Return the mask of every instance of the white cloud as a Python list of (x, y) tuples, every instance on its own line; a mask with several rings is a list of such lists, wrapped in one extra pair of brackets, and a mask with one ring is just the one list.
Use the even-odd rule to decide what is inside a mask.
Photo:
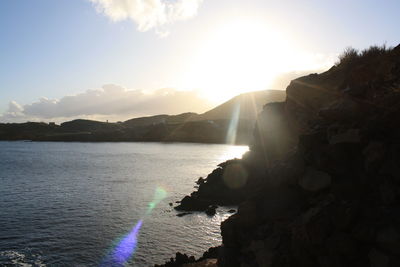
[(8, 110), (2, 115), (0, 115), (0, 121), (4, 119), (4, 120), (9, 121), (19, 121), (19, 117), (20, 118), (24, 116), (23, 111), (23, 107), (16, 102), (14, 101), (10, 101), (8, 106)]
[(190, 18), (196, 15), (199, 7), (203, 0), (175, 0), (171, 1), (163, 0), (88, 0), (93, 3), (97, 11), (107, 16), (113, 21), (132, 20), (137, 24), (139, 31), (147, 31), (154, 28), (160, 35), (166, 34), (158, 28), (169, 23)]
[(18, 102), (12, 101), (9, 104), (8, 112), (13, 113), (17, 114), (22, 112), (23, 110), (22, 106), (17, 103)]
[(112, 121), (129, 119), (134, 117), (161, 114), (177, 114), (185, 112), (203, 112), (211, 108), (212, 104), (208, 101), (202, 98), (194, 91), (180, 91), (172, 89), (161, 89), (146, 93), (140, 90), (128, 90), (121, 86), (109, 84), (99, 89), (85, 91), (85, 92), (70, 96), (65, 96), (59, 99), (50, 99), (43, 97), (35, 102), (21, 106), (16, 101), (11, 101), (7, 110), (0, 118), (1, 122), (45, 121), (57, 121), (57, 122), (79, 118), (84, 118), (104, 120), (108, 119)]

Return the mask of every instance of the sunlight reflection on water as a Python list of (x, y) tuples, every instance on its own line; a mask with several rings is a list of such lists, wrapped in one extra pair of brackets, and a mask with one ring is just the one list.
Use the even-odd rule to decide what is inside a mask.
[(230, 159), (239, 158), (239, 159), (242, 158), (243, 154), (249, 150), (249, 147), (247, 146), (231, 146), (227, 147), (225, 152), (220, 156), (220, 160), (223, 161)]
[(232, 207), (218, 208), (215, 216), (211, 218), (203, 213), (195, 213), (179, 218), (176, 211), (169, 204), (181, 199), (194, 190), (195, 182), (200, 176), (206, 176), (222, 162), (235, 157), (239, 158), (248, 150), (247, 146), (183, 144), (135, 143), (72, 143), (0, 142), (0, 196), (0, 215), (0, 251), (7, 251), (11, 253), (0, 253), (0, 266), (11, 265), (18, 255), (18, 262), (35, 266), (34, 262), (39, 262), (44, 266), (98, 266), (112, 247), (116, 238), (125, 236), (150, 208), (152, 213), (144, 219), (138, 237), (135, 255), (126, 266), (149, 266), (166, 261), (178, 251), (199, 257), (206, 250), (221, 243), (220, 222), (232, 215), (227, 211)]

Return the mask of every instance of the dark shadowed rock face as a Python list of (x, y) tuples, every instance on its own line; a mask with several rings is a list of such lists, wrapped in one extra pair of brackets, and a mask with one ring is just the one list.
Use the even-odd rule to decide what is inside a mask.
[[(232, 202), (239, 203), (238, 211), (221, 224), (223, 243), (218, 259), (218, 266), (228, 267), (243, 266), (302, 267), (399, 266), (400, 256), (400, 45), (389, 52), (359, 59), (354, 62), (340, 64), (321, 74), (314, 74), (292, 81), (287, 90), (286, 102), (267, 104), (258, 118), (251, 151), (238, 160), (225, 162), (207, 178), (189, 198), (223, 205)], [(241, 166), (246, 172), (246, 182), (238, 189), (224, 183), (224, 174), (229, 172), (228, 166)], [(230, 173), (241, 173), (237, 170)]]
[[(283, 129), (283, 124), (298, 137), (295, 149), (278, 157), (272, 156), (275, 161), (267, 160), (272, 155), (277, 155), (275, 148), (264, 143), (281, 144), (278, 148), (289, 147), (294, 138), (286, 138), (286, 145), (283, 136), (271, 134), (262, 138), (270, 126), (256, 129), (256, 141), (251, 153), (259, 153), (263, 150), (268, 168), (266, 187), (254, 196), (249, 196), (245, 202), (239, 205), (238, 212), (221, 224), (224, 251), (218, 266), (397, 266), (400, 261), (400, 166), (400, 133), (395, 123), (400, 117), (400, 46), (378, 60), (361, 61), (360, 65), (339, 65), (320, 75), (314, 74), (292, 81), (287, 90), (287, 99), (279, 116), (274, 117), (269, 121)], [(274, 195), (269, 192), (274, 187), (284, 193)], [(282, 188), (292, 188), (292, 192), (285, 192)]]

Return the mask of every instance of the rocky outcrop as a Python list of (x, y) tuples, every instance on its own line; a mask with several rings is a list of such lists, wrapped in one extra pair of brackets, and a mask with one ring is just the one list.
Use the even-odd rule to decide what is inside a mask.
[(194, 256), (189, 256), (185, 254), (183, 254), (179, 252), (176, 253), (175, 258), (171, 258), (169, 261), (164, 264), (160, 265), (157, 264), (153, 267), (209, 267), (217, 267), (217, 260), (220, 254), (220, 247), (210, 247), (209, 250), (203, 253), (203, 256), (196, 260)]
[(211, 211), (212, 206), (223, 205), (236, 205), (242, 202), (250, 195), (254, 195), (263, 187), (266, 181), (265, 176), (267, 175), (265, 166), (262, 164), (257, 168), (250, 159), (248, 160), (242, 160), (234, 159), (220, 164), (215, 170), (199, 183), (198, 189), (189, 196), (185, 196), (175, 208), (177, 211)]
[[(287, 101), (283, 103), (278, 125), (292, 124), (289, 130), (298, 137), (295, 150), (284, 149), (287, 153), (272, 157), (275, 161), (267, 160), (268, 173), (265, 177), (268, 181), (262, 191), (239, 205), (238, 212), (222, 223), (223, 253), (218, 266), (396, 266), (400, 260), (400, 179), (400, 132), (395, 125), (400, 116), (400, 46), (391, 51), (375, 56), (379, 58), (360, 59), (351, 65), (339, 65), (320, 75), (315, 74), (292, 81), (287, 90)], [(252, 147), (252, 151), (264, 150), (264, 156), (268, 159), (271, 149), (261, 138), (255, 143), (259, 149)], [(272, 134), (267, 137), (271, 143), (282, 144), (282, 136)], [(283, 147), (291, 147), (290, 138), (284, 138)], [(275, 148), (271, 154), (277, 155)], [(275, 195), (271, 192), (282, 192)]]
[[(218, 259), (218, 266), (229, 267), (241, 266), (318, 267), (374, 266), (397, 266), (400, 261), (400, 108), (400, 46), (391, 50), (374, 52), (368, 51), (354, 60), (344, 62), (321, 74), (314, 74), (292, 81), (287, 90), (286, 102), (267, 104), (258, 119), (251, 151), (240, 160), (229, 161), (223, 164), (208, 177), (188, 199), (206, 201), (211, 204), (239, 203), (238, 211), (221, 224), (223, 243)], [(235, 176), (243, 177), (244, 172), (244, 181)]]

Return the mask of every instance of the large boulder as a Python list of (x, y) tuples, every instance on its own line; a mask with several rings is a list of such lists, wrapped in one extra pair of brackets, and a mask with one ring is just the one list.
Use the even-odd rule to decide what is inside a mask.
[(211, 203), (212, 202), (206, 199), (201, 199), (197, 197), (193, 196), (186, 196), (181, 200), (180, 204), (174, 209), (181, 211), (203, 211), (207, 210), (207, 209)]
[(330, 186), (331, 184), (331, 177), (329, 174), (310, 168), (306, 171), (306, 172), (299, 180), (299, 184), (304, 190), (313, 192), (317, 192), (326, 188)]

